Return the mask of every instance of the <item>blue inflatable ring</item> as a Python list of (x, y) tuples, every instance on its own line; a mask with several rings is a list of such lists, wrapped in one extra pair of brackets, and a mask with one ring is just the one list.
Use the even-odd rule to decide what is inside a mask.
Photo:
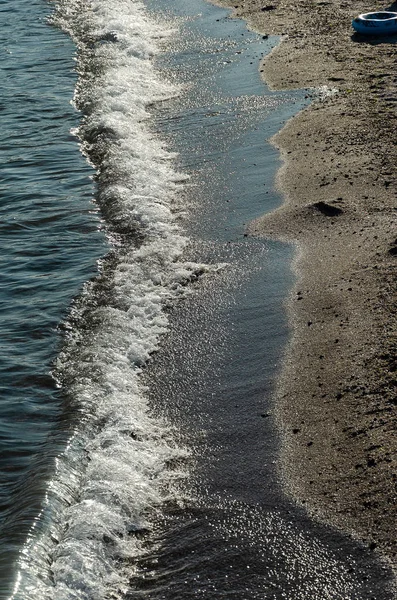
[(352, 25), (356, 32), (366, 35), (392, 35), (397, 33), (397, 12), (381, 11), (379, 12), (361, 14), (352, 21)]

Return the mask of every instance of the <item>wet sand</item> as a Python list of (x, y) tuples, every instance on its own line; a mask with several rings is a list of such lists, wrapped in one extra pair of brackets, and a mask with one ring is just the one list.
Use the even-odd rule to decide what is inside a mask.
[[(233, 3), (234, 15), (246, 19), (249, 25), (263, 34), (282, 34), (283, 41), (260, 67), (266, 81), (274, 90), (327, 85), (339, 91), (322, 102), (316, 102), (290, 121), (272, 141), (280, 149), (283, 163), (276, 183), (286, 199), (281, 208), (251, 224), (248, 233), (292, 241), (297, 247), (295, 265), (297, 280), (288, 302), (292, 333), (277, 391), (277, 414), (284, 441), (281, 459), (281, 473), (287, 491), (313, 514), (358, 537), (397, 566), (396, 514), (397, 492), (397, 309), (395, 305), (395, 288), (397, 257), (397, 114), (396, 37), (365, 39), (352, 35), (351, 20), (358, 13), (389, 8), (380, 2), (335, 1), (246, 0)], [(229, 6), (231, 2), (220, 0), (218, 4)]]

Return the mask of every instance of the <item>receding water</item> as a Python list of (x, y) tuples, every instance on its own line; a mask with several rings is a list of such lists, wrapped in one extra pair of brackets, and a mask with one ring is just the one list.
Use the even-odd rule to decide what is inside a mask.
[[(284, 302), (294, 279), (290, 270), (293, 248), (285, 244), (246, 238), (245, 225), (260, 215), (277, 207), (282, 200), (274, 189), (274, 176), (279, 163), (278, 153), (268, 140), (289, 118), (308, 102), (308, 92), (269, 93), (258, 74), (258, 59), (272, 49), (277, 41), (249, 33), (242, 22), (230, 19), (226, 11), (198, 2), (192, 7), (174, 1), (171, 12), (188, 16), (180, 39), (157, 61), (168, 77), (184, 81), (185, 93), (159, 107), (155, 114), (173, 150), (177, 151), (179, 167), (191, 177), (186, 192), (187, 228), (192, 241), (191, 256), (225, 264), (224, 271), (195, 289), (192, 295), (171, 311), (170, 332), (145, 374), (154, 413), (159, 411), (176, 427), (182, 443), (191, 448), (188, 479), (181, 486), (181, 504), (167, 509), (154, 532), (155, 551), (151, 543), (132, 584), (129, 597), (172, 598), (319, 598), (387, 598), (388, 569), (374, 562), (372, 553), (349, 538), (313, 522), (282, 493), (276, 468), (279, 441), (272, 415), (273, 407), (272, 393), (288, 335)], [(158, 0), (149, 5), (158, 8), (167, 4)]]

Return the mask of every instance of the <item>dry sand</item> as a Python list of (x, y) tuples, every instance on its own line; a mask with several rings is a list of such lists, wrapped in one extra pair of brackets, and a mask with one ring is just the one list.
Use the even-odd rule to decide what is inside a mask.
[[(264, 34), (284, 34), (283, 41), (260, 67), (266, 81), (274, 89), (328, 85), (340, 91), (322, 103), (317, 102), (290, 121), (272, 141), (281, 151), (283, 162), (277, 183), (286, 200), (280, 209), (252, 224), (249, 233), (291, 240), (297, 244), (296, 266), (297, 282), (288, 303), (292, 335), (278, 389), (277, 413), (284, 440), (281, 462), (282, 476), (287, 490), (313, 514), (359, 537), (397, 566), (396, 504), (397, 500), (397, 312), (395, 304), (395, 279), (397, 260), (397, 167), (397, 80), (396, 61), (397, 39), (360, 39), (352, 35), (351, 19), (359, 13), (388, 8), (380, 1), (301, 0), (236, 0), (233, 15), (245, 18), (250, 26)], [(227, 0), (220, 0), (217, 4), (230, 5)]]

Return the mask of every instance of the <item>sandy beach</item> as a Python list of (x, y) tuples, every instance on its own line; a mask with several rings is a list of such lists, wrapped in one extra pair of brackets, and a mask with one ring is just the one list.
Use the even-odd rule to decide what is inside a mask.
[(351, 19), (359, 13), (389, 8), (380, 1), (304, 0), (245, 0), (232, 3), (222, 0), (216, 3), (232, 7), (234, 16), (246, 19), (250, 27), (264, 34), (282, 35), (282, 42), (260, 66), (264, 79), (274, 90), (325, 86), (334, 91), (322, 102), (317, 101), (290, 121), (272, 141), (280, 150), (283, 162), (276, 184), (286, 200), (281, 208), (251, 224), (248, 233), (291, 241), (296, 244), (296, 285), (287, 301), (292, 333), (277, 391), (277, 417), (283, 438), (281, 474), (286, 490), (313, 515), (351, 533), (397, 566), (396, 514), (397, 492), (397, 354), (395, 287), (397, 256), (397, 199), (396, 195), (397, 163), (397, 83), (395, 54), (397, 37), (364, 39), (352, 34)]

